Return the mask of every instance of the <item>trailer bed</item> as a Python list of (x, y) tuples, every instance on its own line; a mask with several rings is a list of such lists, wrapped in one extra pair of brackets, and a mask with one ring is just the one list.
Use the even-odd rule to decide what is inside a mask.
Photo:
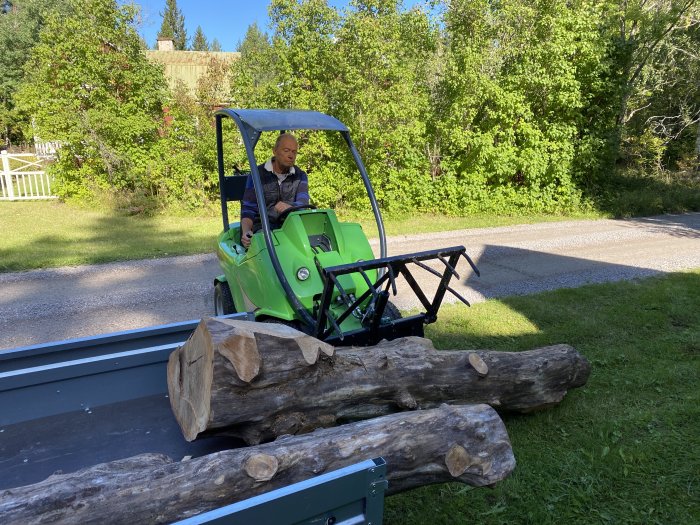
[(156, 395), (22, 422), (0, 427), (0, 489), (4, 489), (36, 483), (55, 473), (68, 473), (101, 463), (129, 457), (144, 453), (163, 453), (177, 462), (186, 456), (195, 457), (241, 446), (242, 442), (234, 438), (210, 437), (189, 443), (183, 439), (180, 429), (172, 414), (167, 397), (163, 395)]
[[(235, 438), (211, 437), (187, 443), (171, 411), (167, 394), (166, 371), (167, 359), (171, 351), (186, 340), (199, 321), (173, 324), (14, 349), (0, 353), (0, 490), (38, 482), (55, 473), (70, 473), (89, 466), (146, 453), (162, 453), (177, 461), (188, 455), (194, 457), (241, 446), (243, 442)], [(249, 319), (248, 314), (235, 314), (227, 317)]]

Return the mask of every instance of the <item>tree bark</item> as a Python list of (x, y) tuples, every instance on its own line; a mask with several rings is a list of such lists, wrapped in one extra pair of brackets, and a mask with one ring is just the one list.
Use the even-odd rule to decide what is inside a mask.
[(505, 478), (514, 468), (515, 462), (506, 430), (497, 413), (487, 405), (445, 406), (436, 409), (396, 414), (298, 436), (286, 436), (268, 444), (221, 452), (186, 461), (174, 462), (161, 454), (147, 454), (95, 466), (70, 474), (54, 475), (37, 484), (6, 490), (0, 493), (0, 514), (3, 524), (27, 525), (45, 523), (80, 524), (100, 524), (167, 523), (185, 518), (365, 460), (381, 456), (387, 461), (387, 477), (390, 494), (432, 483), (458, 481), (474, 486), (489, 486)]
[[(499, 409), (526, 412), (559, 403), (568, 390), (585, 384), (590, 372), (589, 362), (568, 345), (557, 345), (524, 352), (462, 351), (436, 351), (429, 339), (408, 337), (364, 348), (336, 348), (334, 353), (328, 349), (306, 353), (316, 356), (315, 362), (281, 344), (268, 326), (265, 334), (250, 332), (260, 327), (258, 323), (204, 319), (189, 341), (169, 357), (168, 378), (171, 405), (186, 439), (191, 441), (204, 432), (222, 432), (239, 437), (251, 445), (271, 440), (280, 435), (301, 433), (345, 422), (376, 417), (403, 410), (432, 408), (444, 403), (454, 404), (487, 403)], [(243, 336), (248, 342), (252, 336), (257, 343), (256, 355), (263, 355), (258, 375), (242, 375), (236, 365), (238, 351), (249, 351), (249, 344), (239, 342)], [(305, 339), (305, 344), (314, 349), (322, 342)]]

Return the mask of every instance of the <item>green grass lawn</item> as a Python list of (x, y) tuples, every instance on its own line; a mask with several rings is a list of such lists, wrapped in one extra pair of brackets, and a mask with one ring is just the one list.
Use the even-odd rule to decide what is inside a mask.
[(211, 215), (200, 217), (166, 216), (162, 215), (151, 217), (118, 215), (114, 213), (83, 209), (56, 202), (1, 202), (0, 207), (0, 222), (3, 233), (0, 237), (0, 272), (71, 265), (100, 263), (110, 261), (158, 257), (173, 255), (212, 252), (215, 246), (216, 233), (221, 230), (221, 220)]
[[(114, 261), (211, 252), (215, 249), (216, 237), (223, 227), (219, 214), (211, 211), (189, 216), (164, 214), (152, 216), (130, 216), (113, 212), (87, 209), (56, 202), (39, 201), (35, 202), (0, 202), (0, 272)], [(386, 220), (385, 228), (388, 235), (415, 233), (560, 220), (566, 217), (533, 215), (509, 217), (483, 216), (459, 218), (413, 215), (409, 217)], [(361, 222), (369, 237), (376, 236), (376, 227), (371, 214), (367, 217), (338, 213), (343, 219)], [(238, 214), (231, 211), (232, 218)]]
[(490, 349), (518, 351), (556, 343), (569, 343), (590, 360), (593, 369), (587, 386), (570, 392), (559, 406), (529, 415), (503, 414), (517, 462), (515, 473), (492, 489), (475, 489), (455, 483), (425, 487), (387, 498), (385, 524), (473, 524), (700, 524), (700, 271), (638, 281), (583, 287), (478, 304), (469, 309), (461, 306), (443, 306), (438, 324), (428, 326), (427, 335), (441, 349)]

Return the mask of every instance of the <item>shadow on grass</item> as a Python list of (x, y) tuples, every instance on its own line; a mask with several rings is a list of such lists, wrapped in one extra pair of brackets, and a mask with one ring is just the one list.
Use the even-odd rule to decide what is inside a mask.
[(93, 219), (77, 221), (72, 229), (57, 228), (57, 231), (66, 231), (70, 233), (52, 233), (49, 228), (45, 228), (46, 233), (33, 236), (30, 241), (16, 247), (0, 249), (0, 272), (9, 272), (31, 269), (101, 263), (114, 261), (210, 252), (214, 251), (218, 225), (212, 220), (210, 232), (205, 226), (208, 222), (202, 221), (202, 231), (184, 227), (186, 219), (175, 217), (172, 225), (158, 217), (133, 217), (96, 215)]
[[(212, 221), (211, 232), (204, 220), (201, 229), (177, 227), (184, 219), (175, 217), (173, 225), (154, 218), (107, 217), (96, 215), (87, 220), (78, 221), (76, 229), (63, 238), (48, 234), (38, 235), (21, 246), (0, 251), (1, 269), (7, 271), (26, 268), (28, 260), (35, 271), (0, 274), (0, 348), (7, 348), (200, 318), (213, 312), (212, 279), (220, 273), (214, 254), (219, 225)], [(130, 262), (128, 270), (118, 261), (149, 258)], [(80, 264), (112, 263), (107, 265), (73, 267)], [(171, 255), (203, 254), (175, 259)]]

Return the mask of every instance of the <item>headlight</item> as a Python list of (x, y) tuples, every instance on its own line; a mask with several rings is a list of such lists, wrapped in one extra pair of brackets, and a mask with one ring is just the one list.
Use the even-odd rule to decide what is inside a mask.
[(298, 280), (303, 281), (307, 280), (309, 278), (310, 274), (309, 269), (305, 267), (300, 267), (302, 268), (299, 268), (296, 275)]

